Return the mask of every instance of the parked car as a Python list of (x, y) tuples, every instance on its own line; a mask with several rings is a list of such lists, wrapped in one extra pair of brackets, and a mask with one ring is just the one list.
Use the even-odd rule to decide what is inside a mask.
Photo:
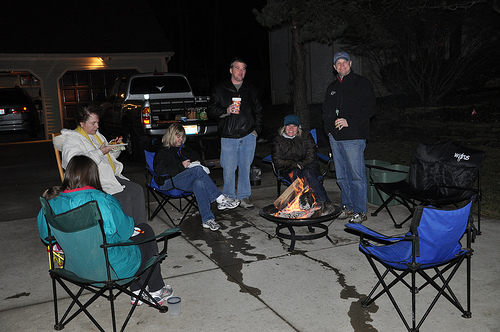
[(0, 88), (0, 132), (24, 131), (29, 133), (30, 137), (36, 137), (40, 127), (38, 112), (30, 95), (23, 89), (19, 87), (12, 88)]

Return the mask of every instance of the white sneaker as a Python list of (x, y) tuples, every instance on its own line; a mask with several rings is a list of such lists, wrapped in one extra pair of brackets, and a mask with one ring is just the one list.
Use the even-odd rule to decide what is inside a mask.
[(351, 223), (359, 223), (361, 224), (362, 222), (367, 220), (367, 218), (366, 213), (357, 213), (353, 215), (349, 221)]
[(248, 199), (250, 198), (243, 198), (240, 203), (240, 206), (245, 209), (247, 210), (251, 210), (254, 209), (254, 204)]
[(347, 208), (346, 206), (342, 206), (342, 210), (341, 214), (336, 218), (339, 219), (344, 219), (351, 218), (353, 216), (354, 212), (348, 209)]
[(220, 225), (217, 223), (216, 223), (214, 219), (211, 219), (202, 224), (203, 227), (209, 229), (213, 231), (216, 231), (220, 229)]
[(233, 199), (224, 195), (223, 195), (221, 200), (218, 202), (217, 206), (218, 210), (234, 209), (235, 208), (239, 206), (240, 202), (241, 201), (237, 199)]
[[(137, 295), (138, 296), (140, 292), (140, 290), (137, 290), (132, 292), (136, 295), (136, 297), (131, 297), (131, 301), (130, 302), (132, 306), (135, 303), (136, 299)], [(143, 303), (140, 299), (137, 304), (137, 306), (141, 306)], [(146, 286), (146, 290), (148, 290), (148, 286)], [(143, 297), (145, 294), (146, 293), (143, 293)]]
[(162, 305), (164, 301), (166, 301), (169, 297), (173, 296), (173, 288), (169, 285), (165, 285), (165, 286), (160, 289), (160, 290), (153, 292), (150, 293), (153, 298), (157, 301), (159, 305)]

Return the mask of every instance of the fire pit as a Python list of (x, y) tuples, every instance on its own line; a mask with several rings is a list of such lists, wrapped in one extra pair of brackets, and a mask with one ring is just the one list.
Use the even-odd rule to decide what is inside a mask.
[[(276, 236), (291, 240), (289, 251), (294, 250), (296, 240), (307, 240), (325, 237), (331, 242), (334, 243), (332, 239), (328, 236), (328, 226), (322, 223), (335, 220), (341, 213), (341, 207), (332, 203), (315, 202), (314, 196), (308, 189), (300, 179), (296, 179), (274, 203), (260, 209), (259, 214), (262, 217), (277, 224), (276, 229)], [(309, 234), (296, 234), (294, 227), (304, 227), (308, 227)], [(286, 228), (288, 233), (280, 231)], [(319, 232), (315, 232), (315, 228), (320, 228)]]
[[(296, 240), (304, 240), (317, 239), (325, 236), (331, 243), (334, 243), (332, 239), (328, 236), (328, 225), (322, 223), (336, 219), (340, 215), (341, 211), (340, 206), (330, 203), (325, 203), (319, 215), (316, 214), (309, 218), (295, 219), (275, 216), (280, 211), (272, 204), (271, 204), (260, 209), (259, 214), (262, 217), (277, 224), (276, 229), (276, 236), (282, 238), (292, 240), (288, 251), (293, 251), (294, 249)], [(294, 227), (304, 227), (307, 226), (309, 233), (307, 234), (296, 234)], [(289, 233), (285, 233), (280, 230), (286, 228)], [(315, 232), (315, 228), (320, 228), (319, 232)]]

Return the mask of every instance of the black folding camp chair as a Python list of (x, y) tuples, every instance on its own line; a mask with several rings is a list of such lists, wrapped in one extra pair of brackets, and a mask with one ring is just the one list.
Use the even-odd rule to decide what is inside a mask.
[[(281, 184), (285, 184), (283, 185), (288, 186), (292, 183), (282, 174), (282, 172), (276, 168), (272, 160), (272, 154), (270, 154), (265, 157), (262, 160), (264, 163), (271, 164), (274, 173), (276, 177), (277, 196), (280, 196), (281, 192)], [(325, 169), (319, 177), (320, 181), (323, 182), (324, 178), (330, 169), (333, 164), (333, 158), (327, 156), (319, 152), (316, 153), (318, 160), (326, 165)], [(312, 129), (310, 132), (313, 138), (315, 143), (317, 144), (317, 136), (316, 129)]]
[[(55, 320), (54, 330), (61, 330), (71, 321), (83, 311), (100, 331), (106, 331), (91, 314), (92, 304), (101, 297), (105, 298), (110, 302), (112, 329), (116, 331), (115, 300), (121, 293), (138, 299), (131, 308), (120, 330), (124, 330), (140, 300), (163, 313), (168, 311), (168, 307), (160, 305), (149, 293), (146, 288), (148, 282), (156, 265), (161, 263), (167, 256), (167, 239), (175, 233), (179, 234), (179, 228), (168, 229), (155, 237), (139, 242), (130, 241), (113, 244), (107, 244), (101, 213), (96, 201), (91, 201), (79, 207), (55, 216), (48, 202), (44, 198), (40, 198), (44, 215), (46, 219), (49, 235), (46, 239), (49, 243), (51, 263), (54, 259), (53, 244), (57, 242), (64, 252), (64, 268), (50, 265), (49, 273), (52, 280)], [(135, 246), (147, 242), (156, 240), (164, 242), (163, 248), (158, 254), (147, 261), (144, 268), (140, 269), (133, 275), (123, 278), (118, 278), (108, 259), (108, 249), (119, 246)], [(61, 286), (73, 300), (60, 319), (58, 312), (57, 283)], [(129, 285), (135, 281), (140, 285), (140, 292), (137, 296), (129, 290)], [(92, 294), (89, 299), (83, 303), (84, 291), (88, 291)], [(146, 272), (147, 276), (144, 285), (139, 281), (139, 277)], [(75, 291), (72, 285), (76, 285), (79, 288)]]
[[(362, 302), (362, 307), (368, 307), (384, 294), (388, 296), (408, 331), (418, 331), (440, 298), (445, 298), (462, 313), (462, 317), (471, 318), (470, 304), (471, 284), (471, 258), (473, 251), (471, 247), (472, 238), (471, 207), (476, 195), (471, 200), (465, 207), (449, 210), (420, 206), (416, 207), (412, 219), (409, 232), (403, 236), (386, 236), (376, 232), (360, 224), (350, 223), (346, 225), (349, 230), (360, 233), (360, 240), (359, 249), (367, 258), (378, 279), (377, 283), (369, 294)], [(461, 304), (458, 297), (452, 289), (451, 281), (462, 264), (466, 259), (466, 279), (456, 277), (453, 286), (458, 282), (466, 282), (465, 309)], [(407, 322), (408, 315), (404, 315), (399, 303), (408, 299), (407, 288), (411, 293), (411, 325)], [(430, 303), (426, 309), (417, 311), (417, 294), (419, 294), (419, 304)], [(436, 296), (429, 292), (420, 292), (425, 288), (435, 289)], [(378, 243), (373, 245), (368, 239), (375, 239)], [(440, 301), (439, 306), (446, 305), (446, 301)], [(399, 286), (403, 286), (404, 292), (400, 292)], [(417, 316), (422, 317), (418, 321)], [(460, 244), (461, 238), (464, 243)]]
[[(156, 183), (154, 177), (159, 174), (156, 173), (153, 168), (153, 163), (155, 152), (145, 151), (146, 163), (146, 185), (147, 191), (148, 219), (151, 220), (162, 210), (175, 227), (181, 224), (187, 216), (192, 208), (197, 207), (196, 200), (194, 193), (185, 191), (176, 187), (172, 178), (173, 177), (168, 177), (166, 181), (171, 181), (172, 185), (172, 189), (164, 190), (160, 189)], [(182, 214), (180, 220), (176, 223), (165, 208), (165, 204), (168, 204), (178, 212)], [(150, 193), (158, 203), (158, 205), (155, 210), (151, 214), (150, 203)], [(178, 206), (173, 203), (172, 200), (178, 200)], [(161, 175), (165, 177), (169, 175)], [(185, 204), (183, 207), (183, 201)]]
[[(486, 153), (481, 151), (460, 145), (452, 141), (443, 143), (435, 144), (419, 143), (413, 153), (410, 168), (406, 179), (392, 183), (377, 183), (370, 175), (370, 182), (376, 190), (383, 203), (371, 216), (376, 216), (381, 210), (385, 208), (392, 220), (396, 228), (401, 228), (403, 224), (412, 218), (414, 209), (418, 205), (441, 207), (451, 205), (458, 207), (461, 202), (468, 201), (473, 195), (477, 195), (477, 207), (478, 211), (477, 224), (477, 233), (480, 234), (481, 195), (482, 197), (480, 170)], [(406, 207), (410, 213), (403, 221), (397, 222), (389, 208), (389, 203), (395, 200)], [(366, 165), (368, 169), (378, 169), (388, 171), (395, 171), (382, 166)], [(388, 194), (388, 198), (384, 199), (382, 193)]]

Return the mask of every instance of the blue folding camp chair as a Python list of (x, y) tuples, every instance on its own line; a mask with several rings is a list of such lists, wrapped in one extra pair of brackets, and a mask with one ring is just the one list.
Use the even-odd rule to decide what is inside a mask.
[[(54, 261), (54, 245), (55, 241), (64, 251), (64, 267), (60, 268), (51, 264), (49, 273), (52, 280), (55, 320), (54, 330), (61, 330), (71, 321), (83, 311), (99, 330), (104, 332), (104, 329), (91, 314), (93, 308), (92, 304), (102, 296), (110, 302), (113, 331), (116, 331), (115, 302), (116, 297), (123, 293), (141, 300), (163, 313), (168, 311), (167, 307), (161, 305), (151, 297), (146, 287), (155, 267), (167, 257), (167, 238), (180, 233), (178, 228), (169, 229), (156, 236), (140, 242), (129, 241), (112, 244), (107, 243), (101, 214), (96, 201), (90, 201), (81, 206), (61, 214), (55, 215), (48, 201), (40, 197), (43, 213), (47, 223), (50, 261)], [(108, 259), (108, 250), (113, 247), (138, 245), (147, 242), (156, 240), (164, 242), (163, 248), (159, 253), (148, 260), (143, 268), (139, 269), (135, 274), (122, 278), (118, 278)], [(61, 286), (73, 300), (60, 319), (58, 312), (57, 283)], [(132, 306), (120, 330), (124, 330), (138, 303), (137, 300)], [(137, 296), (129, 290), (129, 285), (135, 281), (140, 285), (140, 292)], [(90, 298), (83, 304), (81, 296), (85, 290), (90, 292)], [(143, 285), (139, 280), (140, 276), (147, 272), (147, 277)], [(76, 285), (78, 290), (71, 286)]]
[[(281, 192), (281, 184), (288, 186), (291, 184), (289, 180), (287, 180), (275, 166), (272, 160), (272, 155), (270, 154), (265, 157), (262, 160), (264, 163), (271, 164), (274, 173), (277, 179), (277, 196), (280, 196)], [(318, 160), (326, 165), (325, 169), (320, 176), (320, 181), (323, 182), (324, 178), (333, 164), (333, 159), (319, 152), (316, 153)], [(316, 129), (312, 129), (310, 132), (313, 138), (315, 143), (317, 144), (317, 136)]]
[[(378, 281), (368, 296), (362, 302), (362, 307), (367, 307), (377, 300), (382, 294), (387, 294), (408, 331), (418, 331), (439, 299), (443, 296), (450, 302), (462, 313), (462, 317), (471, 318), (470, 303), (471, 281), (471, 258), (473, 251), (471, 247), (472, 237), (472, 225), (471, 206), (478, 197), (474, 196), (465, 207), (450, 210), (421, 206), (416, 206), (412, 219), (409, 232), (403, 236), (386, 236), (376, 232), (360, 224), (350, 223), (346, 225), (347, 229), (361, 234), (360, 239), (359, 249), (367, 258), (378, 279)], [(458, 298), (451, 288), (450, 282), (465, 259), (467, 263), (466, 276), (466, 308), (464, 309)], [(402, 284), (410, 290), (411, 296), (411, 327), (397, 302), (395, 295), (391, 290), (397, 284)], [(437, 292), (418, 322), (416, 318), (416, 294), (429, 285), (433, 287)], [(383, 243), (382, 245), (375, 245), (369, 242), (368, 237)], [(421, 285), (417, 285), (417, 276), (423, 277)], [(466, 233), (465, 241), (463, 248), (460, 241)], [(400, 300), (407, 299), (406, 292)], [(383, 287), (374, 295), (379, 286)], [(379, 270), (380, 264), (385, 271)], [(408, 282), (407, 276), (412, 277)]]
[[(166, 181), (171, 181), (173, 189), (163, 190), (159, 188), (155, 181), (154, 177), (159, 175), (153, 170), (153, 163), (155, 152), (145, 151), (146, 163), (146, 187), (148, 191), (147, 197), (148, 213), (148, 219), (152, 220), (162, 209), (172, 223), (176, 227), (182, 223), (190, 211), (192, 207), (197, 207), (196, 201), (194, 193), (185, 191), (176, 187), (172, 178), (167, 175), (160, 175), (168, 177)], [(178, 212), (182, 214), (182, 216), (179, 222), (175, 223), (173, 219), (165, 208), (167, 203), (171, 206)], [(150, 205), (150, 192), (156, 201), (157, 201), (158, 205), (155, 210), (151, 214)], [(171, 199), (179, 199), (178, 206), (172, 203)], [(186, 203), (183, 207), (183, 199)]]

